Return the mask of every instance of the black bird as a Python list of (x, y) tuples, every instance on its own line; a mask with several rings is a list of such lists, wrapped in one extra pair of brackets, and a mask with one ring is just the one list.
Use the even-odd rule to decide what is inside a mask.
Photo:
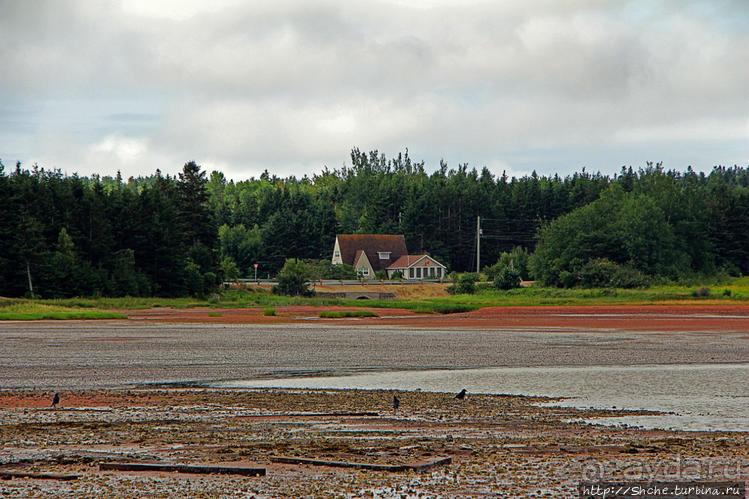
[(393, 409), (396, 410), (399, 408), (400, 402), (400, 401), (396, 395), (393, 395)]
[(51, 407), (56, 407), (56, 405), (60, 402), (60, 398), (58, 393), (55, 393), (54, 397), (53, 398)]
[(461, 400), (465, 399), (466, 393), (467, 393), (466, 389), (462, 389), (455, 397), (456, 399), (460, 399)]

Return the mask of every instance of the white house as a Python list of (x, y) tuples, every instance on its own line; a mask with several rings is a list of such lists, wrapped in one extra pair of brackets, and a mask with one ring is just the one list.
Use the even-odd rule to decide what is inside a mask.
[(402, 256), (387, 268), (387, 274), (389, 278), (397, 271), (400, 271), (403, 277), (408, 280), (435, 279), (443, 279), (446, 275), (446, 267), (433, 258), (425, 254), (420, 255), (406, 255)]
[(395, 271), (400, 270), (405, 280), (441, 279), (446, 276), (446, 267), (427, 254), (409, 255), (406, 246), (404, 235), (358, 234), (338, 234), (336, 239), (331, 260), (332, 264), (348, 264), (353, 266), (362, 277), (374, 279), (376, 271), (385, 270), (389, 279)]

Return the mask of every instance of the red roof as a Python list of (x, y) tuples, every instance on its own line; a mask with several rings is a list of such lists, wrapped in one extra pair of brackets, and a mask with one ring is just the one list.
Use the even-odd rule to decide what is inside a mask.
[[(363, 234), (339, 234), (337, 237), (342, 260), (344, 264), (354, 265), (358, 258), (357, 252), (363, 251), (366, 255), (374, 271), (385, 269), (403, 255), (408, 254), (404, 235)], [(379, 252), (386, 253), (390, 253), (389, 258), (385, 259), (379, 259)]]
[[(416, 263), (423, 258), (429, 256), (424, 254), (419, 255), (403, 255), (397, 260), (386, 268), (391, 269), (408, 268)], [(433, 261), (440, 266), (445, 267), (433, 258), (429, 257), (431, 261)]]

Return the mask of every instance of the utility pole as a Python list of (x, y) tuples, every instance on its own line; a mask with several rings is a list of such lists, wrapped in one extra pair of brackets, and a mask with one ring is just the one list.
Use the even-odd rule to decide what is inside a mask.
[(28, 284), (31, 297), (33, 299), (35, 298), (34, 293), (31, 276), (29, 263), (27, 259), (26, 264), (26, 268), (28, 280)]
[(480, 216), (477, 216), (477, 231), (476, 229), (477, 244), (476, 273), (478, 274), (480, 271), (480, 237), (481, 233), (480, 222)]

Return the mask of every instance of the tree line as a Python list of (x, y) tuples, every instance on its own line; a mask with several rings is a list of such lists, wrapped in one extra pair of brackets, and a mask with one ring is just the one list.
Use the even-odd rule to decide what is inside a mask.
[(145, 295), (178, 296), (207, 294), (226, 277), (253, 277), (256, 262), (259, 278), (277, 274), (288, 258), (329, 260), (336, 233), (403, 233), (411, 253), (427, 252), (456, 272), (475, 270), (477, 217), (481, 217), (481, 261), (498, 274), (502, 269), (495, 264), (520, 247), (528, 255), (522, 271), (546, 284), (558, 286), (636, 284), (645, 276), (676, 280), (692, 275), (749, 273), (749, 173), (746, 169), (717, 167), (709, 173), (666, 171), (657, 163), (638, 170), (627, 168), (612, 176), (582, 171), (566, 177), (529, 175), (523, 177), (493, 176), (486, 167), (479, 171), (463, 163), (452, 169), (443, 160), (433, 173), (427, 173), (424, 162), (413, 161), (406, 152), (390, 158), (376, 151), (352, 150), (350, 166), (300, 178), (280, 178), (265, 171), (259, 178), (236, 182), (215, 171), (209, 174), (190, 161), (176, 177), (156, 173), (139, 178), (63, 176), (59, 171), (17, 166), (8, 173), (0, 162), (0, 295), (59, 297), (86, 295)]
[(0, 220), (0, 296), (41, 296), (45, 297), (150, 295), (173, 296), (201, 295), (217, 286), (220, 278), (216, 258), (218, 234), (214, 214), (209, 210), (206, 174), (193, 162), (189, 162), (177, 177), (164, 177), (158, 171), (146, 180), (123, 182), (119, 175), (114, 179), (67, 177), (60, 173), (35, 167), (31, 170), (22, 169), (20, 163), (8, 175), (0, 163), (0, 199), (3, 205)]

